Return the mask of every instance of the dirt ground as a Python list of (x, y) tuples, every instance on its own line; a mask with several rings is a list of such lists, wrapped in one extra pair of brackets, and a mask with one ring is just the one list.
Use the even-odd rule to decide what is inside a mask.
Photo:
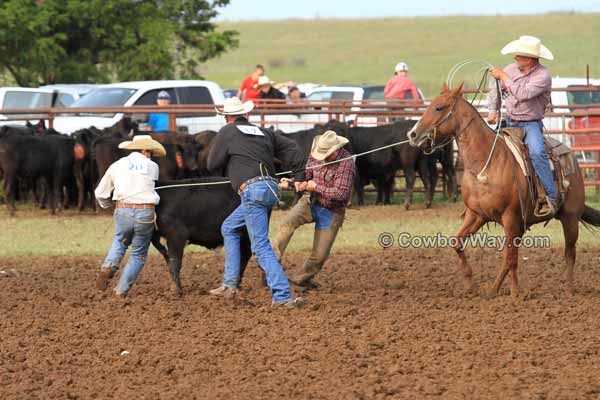
[[(526, 299), (519, 304), (511, 301), (506, 283), (501, 295), (493, 299), (467, 298), (455, 273), (455, 258), (450, 250), (393, 250), (337, 252), (316, 280), (322, 287), (308, 293), (306, 306), (299, 310), (271, 309), (269, 293), (261, 287), (257, 266), (251, 261), (240, 300), (227, 301), (210, 297), (206, 292), (220, 283), (223, 257), (212, 252), (188, 254), (184, 261), (183, 279), (186, 294), (180, 299), (173, 297), (166, 268), (161, 258), (152, 258), (126, 301), (118, 300), (110, 291), (98, 292), (93, 285), (100, 258), (92, 257), (6, 259), (0, 260), (0, 389), (1, 399), (103, 399), (107, 398), (186, 399), (238, 399), (297, 398), (307, 399), (452, 398), (522, 398), (549, 399), (600, 398), (600, 278), (599, 249), (579, 249), (576, 294), (571, 298), (562, 290), (560, 249), (522, 251), (521, 275)], [(478, 281), (484, 286), (492, 281), (500, 256), (493, 250), (471, 250), (470, 257)], [(286, 265), (300, 264), (305, 254), (290, 254), (285, 261)]]

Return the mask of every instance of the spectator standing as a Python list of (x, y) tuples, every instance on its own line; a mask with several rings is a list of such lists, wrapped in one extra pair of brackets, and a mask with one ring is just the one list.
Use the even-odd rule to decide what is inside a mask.
[(258, 81), (261, 76), (263, 76), (265, 71), (263, 65), (257, 64), (254, 71), (248, 76), (243, 80), (236, 97), (244, 101), (257, 99), (260, 93), (260, 89), (258, 86)]
[(407, 96), (410, 92), (414, 101), (420, 101), (418, 90), (412, 81), (408, 76), (408, 65), (404, 62), (399, 62), (395, 68), (394, 76), (388, 81), (384, 90), (384, 95), (387, 100), (405, 100), (409, 99)]
[(276, 99), (285, 100), (286, 96), (279, 90), (273, 87), (273, 82), (266, 76), (261, 76), (258, 81), (258, 86), (260, 90), (259, 99)]

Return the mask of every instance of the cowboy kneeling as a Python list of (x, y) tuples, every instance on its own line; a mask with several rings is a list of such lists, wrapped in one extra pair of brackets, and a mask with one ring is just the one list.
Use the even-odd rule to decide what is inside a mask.
[[(305, 224), (315, 222), (315, 230), (312, 253), (301, 268), (288, 273), (288, 279), (296, 285), (308, 288), (315, 286), (312, 279), (322, 268), (329, 255), (339, 229), (343, 223), (346, 206), (350, 198), (352, 186), (355, 174), (355, 165), (350, 153), (342, 147), (348, 143), (348, 139), (337, 135), (334, 131), (328, 131), (323, 134), (314, 138), (311, 153), (306, 168), (306, 181), (293, 183), (297, 192), (306, 191), (295, 206), (291, 209), (278, 229), (274, 244), (275, 251), (281, 259), (290, 240), (297, 228)], [(284, 189), (289, 187), (290, 179), (282, 178), (279, 186)], [(334, 162), (321, 168), (321, 164)]]
[(157, 164), (149, 159), (153, 156), (160, 157), (166, 156), (166, 151), (162, 145), (147, 135), (139, 135), (134, 137), (132, 141), (126, 141), (119, 144), (119, 149), (137, 150), (113, 163), (106, 172), (95, 191), (95, 195), (101, 208), (109, 208), (112, 204), (110, 197), (113, 192), (112, 199), (116, 201), (114, 217), (116, 231), (111, 248), (101, 267), (96, 284), (98, 289), (105, 290), (110, 280), (117, 271), (130, 244), (132, 248), (130, 256), (115, 291), (118, 296), (125, 297), (145, 264), (154, 228), (154, 208), (160, 199), (155, 190), (155, 183), (159, 176), (159, 169)]

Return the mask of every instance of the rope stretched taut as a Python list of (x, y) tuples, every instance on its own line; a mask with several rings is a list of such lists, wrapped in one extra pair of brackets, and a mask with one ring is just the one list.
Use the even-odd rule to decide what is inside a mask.
[[(295, 170), (289, 170), (281, 172), (275, 174), (275, 176), (279, 176), (291, 174), (308, 170), (313, 169), (321, 168), (330, 165), (342, 162), (350, 159), (354, 160), (359, 157), (372, 153), (403, 144), (408, 143), (410, 140), (405, 140), (403, 141), (397, 142), (384, 146), (373, 149), (336, 160), (313, 166)], [(155, 188), (155, 190), (179, 187), (206, 186), (218, 185), (231, 183), (231, 180), (223, 180), (225, 181), (209, 182), (205, 182), (185, 184), (178, 184), (159, 186)]]

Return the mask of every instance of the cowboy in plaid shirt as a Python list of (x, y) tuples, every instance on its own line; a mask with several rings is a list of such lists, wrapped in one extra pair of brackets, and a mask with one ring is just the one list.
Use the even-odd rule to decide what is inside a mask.
[[(281, 259), (290, 240), (297, 228), (308, 223), (315, 222), (315, 233), (312, 252), (302, 267), (294, 271), (288, 271), (288, 278), (292, 283), (305, 288), (314, 287), (313, 278), (322, 268), (329, 255), (339, 229), (342, 225), (347, 204), (351, 196), (355, 172), (354, 159), (349, 159), (321, 167), (322, 164), (347, 158), (352, 155), (342, 147), (349, 143), (346, 138), (338, 136), (334, 131), (328, 131), (321, 135), (315, 137), (309, 159), (307, 163), (306, 181), (293, 183), (297, 192), (306, 191), (298, 202), (290, 211), (278, 229), (273, 246), (278, 258)], [(280, 187), (284, 189), (289, 187), (290, 179), (283, 178), (280, 182)]]

